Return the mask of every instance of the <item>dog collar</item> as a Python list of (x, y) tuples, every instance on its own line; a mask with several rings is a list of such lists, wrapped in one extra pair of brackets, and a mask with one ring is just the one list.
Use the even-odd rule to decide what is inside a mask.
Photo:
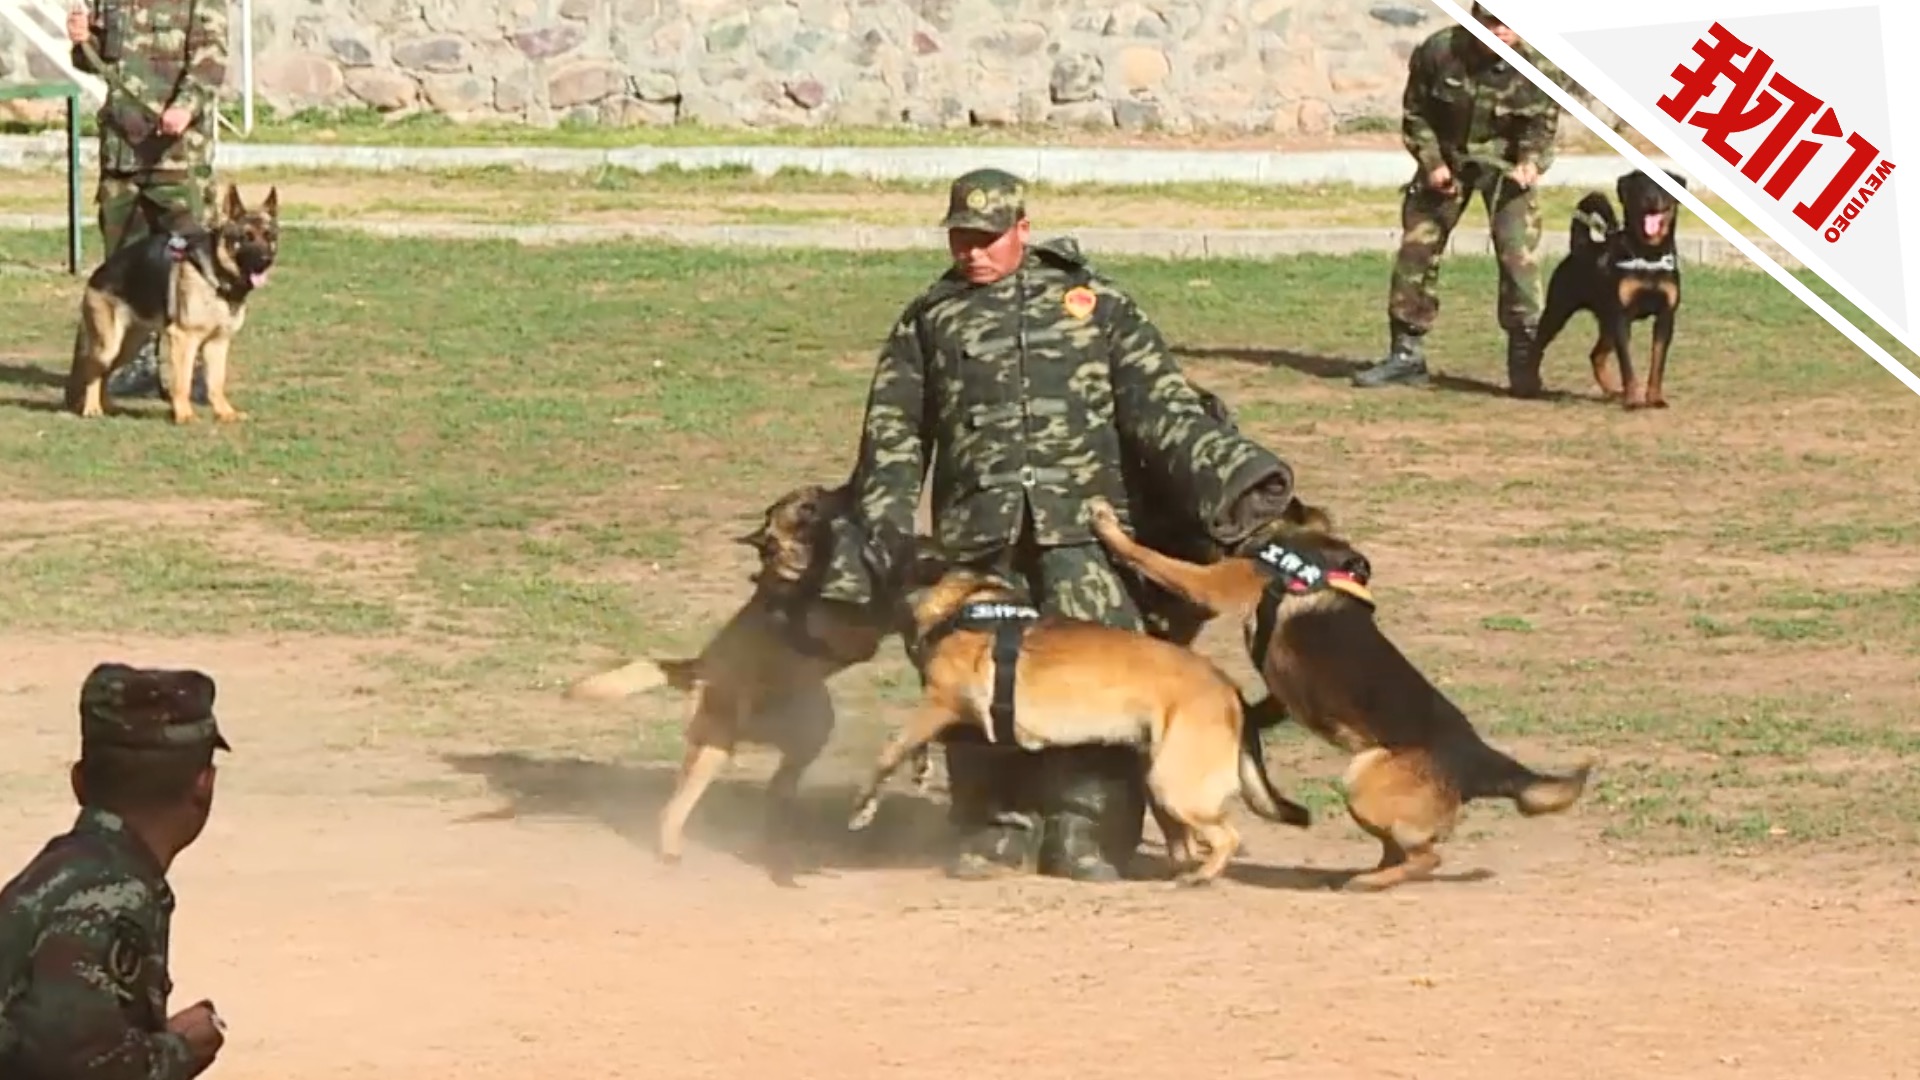
[(1303, 595), (1321, 589), (1331, 589), (1345, 593), (1371, 606), (1375, 601), (1364, 579), (1348, 571), (1328, 568), (1324, 564), (1278, 542), (1266, 542), (1254, 552), (1254, 559), (1272, 575), (1274, 586), (1288, 595)]
[(1649, 259), (1637, 256), (1616, 260), (1613, 267), (1620, 270), (1627, 271), (1656, 272), (1676, 270), (1676, 256), (1670, 252), (1657, 259)]
[(1287, 596), (1304, 595), (1323, 590), (1341, 591), (1371, 608), (1375, 602), (1366, 581), (1351, 572), (1328, 567), (1322, 562), (1280, 543), (1269, 541), (1255, 550), (1253, 557), (1257, 565), (1268, 572), (1270, 579), (1256, 606), (1253, 631), (1249, 642), (1250, 658), (1256, 666), (1262, 664), (1278, 624), (1278, 609)]

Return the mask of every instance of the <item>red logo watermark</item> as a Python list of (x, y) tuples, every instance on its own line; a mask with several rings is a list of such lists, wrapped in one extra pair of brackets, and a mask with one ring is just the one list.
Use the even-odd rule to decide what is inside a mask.
[[(1763, 141), (1746, 158), (1740, 172), (1774, 200), (1780, 201), (1822, 150), (1844, 139), (1847, 155), (1817, 196), (1792, 208), (1795, 215), (1833, 244), (1847, 231), (1895, 168), (1865, 136), (1844, 129), (1835, 109), (1773, 68), (1773, 57), (1739, 40), (1717, 21), (1691, 48), (1700, 61), (1696, 67), (1677, 66), (1671, 74), (1680, 86), (1656, 103), (1672, 119), (1702, 129), (1701, 143), (1732, 165), (1742, 165), (1742, 153), (1727, 142), (1728, 137), (1774, 122)], [(1699, 109), (1702, 102), (1718, 91), (1723, 80), (1732, 82), (1726, 100), (1716, 109)], [(1811, 137), (1795, 139), (1806, 132), (1811, 120)]]

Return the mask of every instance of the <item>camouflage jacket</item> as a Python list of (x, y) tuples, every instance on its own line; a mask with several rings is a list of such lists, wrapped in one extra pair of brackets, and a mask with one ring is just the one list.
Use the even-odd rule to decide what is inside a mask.
[[(203, 172), (210, 161), (218, 94), (228, 75), (228, 0), (95, 0), (91, 44), (106, 58), (117, 49), (119, 60), (109, 60), (119, 79), (109, 79), (106, 98), (98, 117), (101, 134), (101, 169), (124, 174), (152, 171)], [(173, 104), (192, 110), (193, 120), (179, 136), (166, 136), (158, 131), (160, 113)], [(99, 74), (81, 48), (75, 45), (72, 59), (78, 69)]]
[(872, 381), (855, 478), (862, 518), (869, 533), (911, 534), (921, 487), (931, 465), (934, 537), (951, 557), (967, 561), (1014, 543), (1030, 512), (1036, 543), (1052, 546), (1096, 542), (1086, 522), (1085, 503), (1091, 495), (1105, 496), (1128, 521), (1122, 457), (1129, 452), (1160, 474), (1166, 490), (1186, 492), (1203, 521), (1264, 478), (1291, 472), (1276, 456), (1212, 417), (1169, 353), (1161, 335), (1127, 294), (1089, 268), (1073, 240), (1061, 239), (1032, 246), (1020, 270), (996, 283), (976, 287), (952, 270), (907, 306), (886, 341)]
[[(1425, 175), (1444, 163), (1459, 175), (1471, 164), (1504, 163), (1502, 171), (1529, 161), (1543, 173), (1554, 163), (1560, 106), (1547, 94), (1485, 46), (1467, 28), (1455, 26), (1431, 35), (1412, 52), (1403, 99), (1403, 141)], [(1546, 76), (1567, 86), (1565, 74), (1524, 42), (1515, 48)]]
[(185, 1080), (200, 1071), (183, 1037), (165, 1031), (170, 981), (167, 964), (168, 940), (174, 897), (154, 857), (115, 814), (83, 808), (72, 831), (52, 840), (0, 893), (0, 1077), (17, 1080)]

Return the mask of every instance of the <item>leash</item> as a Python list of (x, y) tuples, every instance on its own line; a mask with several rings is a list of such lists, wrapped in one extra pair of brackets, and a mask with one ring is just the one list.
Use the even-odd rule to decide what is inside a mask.
[(151, 117), (157, 121), (164, 111), (149, 104), (127, 86), (117, 64), (110, 64), (103, 60), (90, 38), (77, 43), (83, 55), (95, 69), (95, 74), (121, 95), (137, 104)]

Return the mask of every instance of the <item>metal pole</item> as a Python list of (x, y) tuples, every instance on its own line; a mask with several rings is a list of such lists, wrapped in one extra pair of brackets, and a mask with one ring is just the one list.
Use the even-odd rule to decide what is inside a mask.
[(69, 274), (77, 274), (82, 260), (81, 215), (81, 180), (79, 104), (79, 89), (76, 85), (66, 98), (68, 193), (68, 256)]

